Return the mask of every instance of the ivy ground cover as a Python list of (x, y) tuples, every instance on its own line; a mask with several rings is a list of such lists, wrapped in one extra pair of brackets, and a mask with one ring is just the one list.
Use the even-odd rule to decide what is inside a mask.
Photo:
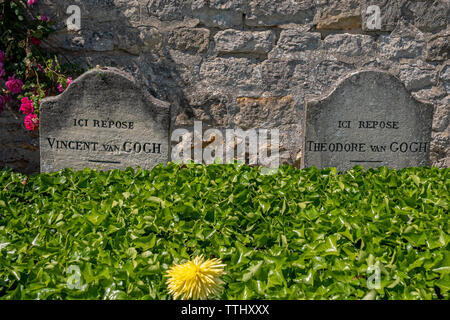
[[(314, 169), (298, 170), (285, 166), (274, 175), (262, 175), (259, 168), (235, 165), (178, 165), (156, 166), (152, 171), (134, 170), (100, 172), (88, 169), (77, 172), (69, 169), (51, 174), (41, 174), (28, 177), (5, 169), (0, 172), (0, 299), (172, 299), (167, 290), (165, 273), (171, 266), (201, 254), (207, 258), (219, 258), (226, 264), (223, 289), (216, 298), (227, 299), (450, 299), (449, 169), (425, 168), (410, 168), (397, 171), (384, 168), (365, 170), (359, 167), (338, 175), (334, 169), (322, 170)], [(374, 275), (380, 280), (377, 286), (368, 286)]]

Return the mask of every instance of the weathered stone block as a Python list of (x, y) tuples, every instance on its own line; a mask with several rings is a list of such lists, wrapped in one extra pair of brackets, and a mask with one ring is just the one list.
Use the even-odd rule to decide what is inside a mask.
[(447, 95), (445, 98), (440, 101), (436, 107), (436, 109), (433, 121), (433, 130), (437, 132), (441, 132), (445, 131), (448, 127), (449, 126), (450, 108), (450, 96)]
[(414, 91), (430, 87), (436, 83), (437, 74), (433, 66), (420, 61), (416, 63), (412, 64), (406, 64), (401, 66), (399, 76), (405, 85), (408, 90)]
[(250, 31), (228, 30), (218, 32), (214, 37), (215, 41), (215, 51), (218, 53), (246, 53), (265, 54), (272, 50), (275, 43), (275, 31)]
[(237, 103), (239, 111), (235, 116), (233, 120), (234, 124), (244, 129), (253, 128), (266, 128), (277, 127), (288, 124), (297, 123), (299, 118), (300, 118), (294, 105), (292, 97), (288, 96), (282, 97), (241, 97), (237, 98)]
[(400, 59), (414, 59), (422, 56), (425, 48), (425, 38), (422, 32), (408, 23), (403, 21), (398, 24), (393, 32), (389, 35), (383, 35), (379, 37), (378, 44), (380, 55), (385, 58), (398, 61)]
[(260, 66), (255, 59), (249, 58), (223, 57), (216, 57), (203, 62), (200, 68), (200, 74), (205, 84), (209, 86), (213, 85), (223, 87), (228, 87), (233, 88), (235, 94), (239, 94), (239, 90), (252, 90), (256, 87), (261, 87), (261, 75)]
[(185, 15), (186, 11), (188, 11), (189, 7), (191, 1), (179, 0), (151, 0), (147, 1), (146, 10), (149, 15), (156, 17), (160, 20), (164, 21), (177, 20), (182, 20)]
[(269, 58), (283, 60), (307, 60), (307, 54), (312, 51), (318, 49), (320, 45), (321, 37), (320, 33), (305, 32), (304, 30), (300, 29), (287, 29), (281, 31), (279, 40), (276, 47), (269, 53)]
[(433, 32), (441, 30), (447, 27), (449, 21), (450, 9), (450, 2), (447, 0), (436, 0), (434, 1), (425, 0), (421, 1), (406, 1), (402, 9), (402, 14), (411, 17), (410, 19), (414, 21), (414, 25), (422, 31)]
[(228, 1), (220, 0), (194, 0), (190, 6), (189, 15), (200, 20), (198, 21), (207, 27), (214, 27), (222, 29), (241, 27), (243, 26), (243, 11), (246, 1), (242, 0), (232, 0)]
[(439, 78), (442, 82), (447, 92), (447, 94), (450, 94), (450, 64), (447, 64), (441, 69)]
[(323, 5), (317, 13), (314, 19), (314, 23), (316, 24), (318, 30), (350, 30), (362, 28), (361, 27), (360, 1), (356, 0), (345, 0), (343, 1), (330, 1)]
[[(377, 1), (379, 0), (363, 0), (361, 8), (362, 26), (364, 31), (393, 31), (398, 23), (402, 20), (408, 21), (422, 31), (438, 31), (443, 29), (448, 25), (449, 9), (449, 2), (445, 0), (428, 1), (428, 0), (419, 1), (401, 0)], [(375, 5), (379, 7), (379, 14), (381, 29), (373, 30), (368, 26), (368, 21), (374, 17), (374, 11), (368, 11), (368, 7)]]
[(209, 45), (209, 40), (210, 30), (203, 28), (181, 28), (169, 32), (168, 37), (168, 43), (171, 48), (178, 50), (192, 52), (200, 53), (204, 52), (208, 49)]
[(447, 29), (437, 34), (433, 34), (427, 37), (426, 53), (425, 54), (426, 60), (433, 62), (444, 61), (448, 59), (450, 50), (449, 46), (450, 32), (450, 28)]
[(312, 23), (316, 10), (314, 0), (281, 0), (277, 1), (269, 0), (250, 0), (246, 9), (245, 24), (251, 26), (273, 26), (292, 23), (303, 24), (307, 24)]
[(373, 54), (376, 47), (376, 43), (372, 37), (367, 35), (351, 34), (333, 34), (326, 37), (323, 43), (323, 47), (327, 52), (329, 54), (337, 54), (344, 55), (352, 57), (356, 57), (360, 56)]

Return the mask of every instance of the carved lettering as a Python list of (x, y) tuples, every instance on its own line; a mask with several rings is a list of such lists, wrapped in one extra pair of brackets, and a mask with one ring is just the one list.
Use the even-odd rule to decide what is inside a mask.
[(370, 149), (366, 149), (366, 143), (354, 142), (343, 143), (337, 142), (333, 142), (329, 143), (323, 142), (307, 141), (307, 151), (314, 152), (358, 152), (363, 153), (368, 151), (375, 152), (389, 152), (387, 151), (404, 153), (409, 152), (415, 153), (418, 152), (428, 152), (428, 142), (392, 142), (389, 147), (388, 151), (387, 146), (377, 145), (369, 145)]

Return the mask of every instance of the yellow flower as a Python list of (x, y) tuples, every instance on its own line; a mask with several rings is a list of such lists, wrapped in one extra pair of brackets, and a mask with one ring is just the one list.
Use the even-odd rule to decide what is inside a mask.
[(214, 259), (204, 260), (203, 256), (197, 256), (194, 259), (183, 264), (176, 265), (167, 271), (166, 276), (170, 278), (166, 282), (168, 286), (170, 294), (176, 299), (181, 296), (182, 300), (191, 299), (206, 299), (208, 296), (217, 294), (222, 286), (223, 282), (219, 277), (224, 274), (224, 268), (225, 266), (220, 259)]

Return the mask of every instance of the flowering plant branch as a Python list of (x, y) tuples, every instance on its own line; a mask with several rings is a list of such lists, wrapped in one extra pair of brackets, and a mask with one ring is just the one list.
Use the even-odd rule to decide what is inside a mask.
[(19, 111), (24, 114), (24, 124), (26, 129), (30, 131), (36, 130), (39, 125), (39, 111), (40, 101), (47, 96), (54, 95), (64, 91), (71, 82), (72, 76), (83, 72), (72, 64), (60, 65), (56, 56), (52, 55), (41, 47), (42, 41), (48, 37), (53, 31), (53, 23), (49, 17), (43, 14), (35, 17), (30, 9), (39, 0), (0, 0), (0, 115), (8, 103), (12, 106), (19, 107)]

